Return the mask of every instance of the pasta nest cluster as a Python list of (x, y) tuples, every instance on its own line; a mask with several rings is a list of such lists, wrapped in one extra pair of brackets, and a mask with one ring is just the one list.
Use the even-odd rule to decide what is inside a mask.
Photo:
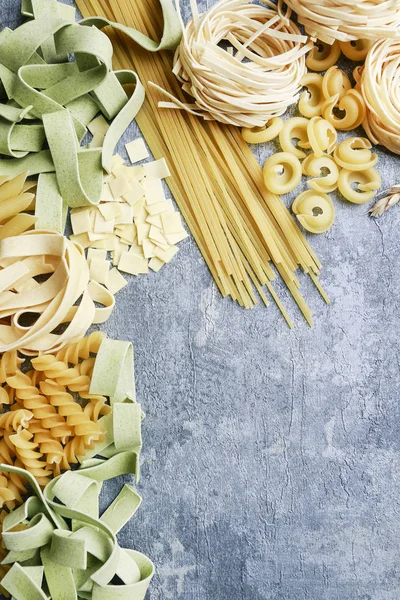
[[(94, 332), (88, 337), (52, 355), (40, 355), (31, 361), (32, 369), (25, 373), (21, 371), (22, 359), (18, 358), (16, 351), (6, 352), (0, 360), (0, 410), (0, 463), (24, 468), (33, 475), (41, 486), (45, 486), (51, 479), (78, 462), (79, 457), (83, 457), (87, 450), (103, 439), (104, 433), (98, 421), (100, 415), (108, 414), (111, 410), (106, 397), (89, 392), (97, 352), (105, 336), (99, 332)], [(22, 501), (22, 495), (26, 492), (25, 485), (15, 473), (0, 473), (0, 506), (5, 504), (10, 510)]]
[[(173, 102), (161, 102), (159, 106), (185, 109), (208, 120), (212, 119), (228, 124), (247, 127), (262, 126), (272, 117), (283, 114), (288, 107), (296, 102), (301, 86), (301, 80), (306, 71), (305, 56), (311, 46), (294, 23), (280, 15), (275, 4), (269, 1), (264, 2), (265, 6), (245, 3), (241, 0), (221, 0), (202, 16), (195, 15), (184, 30), (182, 39), (175, 55), (173, 72), (182, 84), (182, 89), (194, 99), (194, 104), (185, 104), (167, 93)], [(227, 50), (219, 46), (222, 41), (227, 42)]]
[(384, 38), (393, 38), (399, 36), (400, 16), (400, 0), (318, 0), (285, 0), (286, 4), (298, 14), (298, 20), (304, 27), (309, 36), (331, 44), (336, 40), (347, 42), (361, 38), (374, 40)]
[(396, 154), (400, 154), (400, 41), (387, 39), (376, 42), (369, 52), (363, 67), (355, 69), (354, 75), (357, 82), (357, 86), (367, 106), (367, 113), (363, 123), (363, 127), (372, 143), (381, 144)]

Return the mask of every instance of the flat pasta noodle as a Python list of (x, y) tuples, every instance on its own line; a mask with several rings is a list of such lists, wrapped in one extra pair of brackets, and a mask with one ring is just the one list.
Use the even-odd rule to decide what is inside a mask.
[[(311, 38), (320, 40), (328, 44), (332, 44), (336, 41), (349, 42), (359, 39), (375, 40), (382, 38), (396, 38), (399, 34), (400, 10), (400, 0), (359, 0), (355, 2), (351, 0), (300, 0), (284, 0), (287, 5), (297, 13), (299, 23), (303, 25), (306, 31)], [(280, 5), (284, 4), (280, 0)]]
[[(173, 72), (181, 83), (183, 91), (193, 97), (193, 103), (182, 102), (154, 84), (162, 92), (169, 98), (170, 102), (160, 102), (159, 107), (185, 109), (195, 115), (229, 124), (247, 128), (263, 126), (272, 118), (283, 114), (289, 106), (297, 101), (301, 85), (301, 79), (306, 72), (305, 55), (311, 47), (294, 23), (287, 18), (282, 18), (273, 2), (266, 0), (262, 6), (235, 0), (220, 0), (202, 15), (198, 16), (195, 6), (193, 17), (184, 30), (183, 36), (174, 58)], [(230, 53), (219, 47), (220, 40), (227, 40), (236, 52)]]

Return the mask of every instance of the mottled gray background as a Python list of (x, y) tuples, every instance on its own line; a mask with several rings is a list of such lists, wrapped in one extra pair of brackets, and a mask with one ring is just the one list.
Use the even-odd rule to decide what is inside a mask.
[[(307, 280), (302, 288), (315, 316), (315, 328), (309, 328), (280, 284), (275, 284), (297, 326), (290, 332), (275, 306), (246, 311), (220, 296), (193, 240), (185, 240), (176, 259), (159, 273), (130, 279), (130, 285), (118, 294), (116, 310), (105, 327), (110, 336), (132, 340), (135, 344), (137, 391), (147, 416), (143, 426), (144, 440), (142, 479), (139, 486), (144, 502), (136, 518), (121, 532), (120, 541), (151, 556), (158, 570), (148, 596), (152, 600), (399, 600), (400, 592), (398, 565), (400, 526), (399, 520), (400, 458), (398, 394), (400, 386), (398, 345), (400, 274), (400, 207), (377, 221), (367, 217), (368, 206), (351, 205), (336, 197), (336, 223), (327, 235), (309, 237), (324, 266), (322, 280), (333, 302), (328, 308)], [(379, 167), (386, 187), (400, 181), (397, 158), (381, 151)], [(1, 22), (15, 25), (20, 1), (0, 0)], [(118, 491), (121, 480), (108, 484), (106, 502)], [(260, 160), (273, 151), (273, 147), (260, 149)], [(136, 134), (133, 126), (125, 137), (130, 140)]]

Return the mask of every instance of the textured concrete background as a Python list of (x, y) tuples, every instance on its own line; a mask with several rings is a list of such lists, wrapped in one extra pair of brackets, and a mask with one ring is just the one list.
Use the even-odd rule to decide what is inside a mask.
[[(354, 206), (336, 198), (337, 222), (327, 235), (312, 237), (311, 242), (324, 265), (322, 280), (333, 302), (326, 307), (311, 285), (305, 281), (303, 291), (315, 315), (315, 327), (310, 330), (280, 284), (276, 285), (296, 323), (295, 331), (289, 331), (275, 306), (247, 311), (220, 297), (193, 240), (183, 242), (177, 258), (159, 273), (132, 279), (117, 299), (117, 308), (105, 327), (110, 336), (131, 340), (135, 343), (138, 398), (145, 408), (143, 467), (139, 488), (145, 500), (137, 517), (120, 533), (121, 542), (148, 554), (155, 561), (158, 571), (149, 593), (150, 600), (399, 600), (400, 594), (398, 563), (400, 529), (398, 500), (400, 492), (399, 393), (400, 383), (398, 345), (400, 273), (400, 208), (395, 208), (377, 222), (367, 216), (367, 206)], [(399, 181), (398, 159), (382, 152), (379, 167), (386, 187)], [(15, 0), (0, 0), (1, 22), (15, 25), (20, 2)], [(119, 490), (121, 480), (108, 484), (105, 503)], [(260, 159), (273, 152), (273, 147), (261, 151)], [(135, 133), (133, 126), (126, 137), (131, 139)]]

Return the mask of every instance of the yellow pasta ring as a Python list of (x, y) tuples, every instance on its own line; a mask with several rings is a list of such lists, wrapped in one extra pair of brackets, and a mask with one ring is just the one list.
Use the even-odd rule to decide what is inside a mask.
[(325, 99), (326, 100), (334, 96), (338, 95), (340, 100), (352, 87), (352, 85), (348, 76), (340, 69), (335, 65), (328, 69), (323, 77), (322, 84), (322, 92)]
[[(351, 88), (343, 98), (339, 99), (338, 94), (325, 102), (323, 110), (323, 117), (333, 125), (338, 130), (346, 131), (354, 129), (360, 125), (364, 120), (366, 116), (366, 106), (363, 98), (357, 90)], [(333, 108), (338, 108), (345, 112), (345, 116), (341, 118), (336, 117), (333, 112)]]
[(274, 139), (278, 136), (283, 127), (283, 120), (279, 117), (275, 117), (268, 122), (266, 126), (262, 127), (246, 128), (242, 128), (241, 132), (244, 140), (248, 143), (252, 144), (256, 144), (265, 143)]
[(320, 72), (325, 71), (337, 63), (340, 55), (340, 47), (337, 40), (331, 45), (319, 40), (314, 45), (314, 46), (309, 53), (306, 59), (306, 65), (309, 70)]
[(303, 227), (309, 232), (317, 234), (323, 233), (330, 229), (335, 219), (335, 211), (333, 203), (330, 197), (325, 193), (312, 190), (308, 190), (299, 194), (292, 204), (292, 210)]
[(275, 154), (268, 158), (264, 165), (263, 170), (264, 183), (269, 191), (274, 194), (281, 195), (288, 193), (295, 189), (301, 180), (302, 172), (300, 161), (291, 152), (281, 152)]
[(307, 132), (310, 145), (313, 151), (316, 156), (322, 156), (325, 151), (329, 154), (332, 152), (336, 145), (337, 139), (337, 133), (333, 125), (326, 120), (320, 117), (313, 117), (309, 122), (307, 128)]
[(362, 171), (374, 167), (378, 160), (377, 154), (371, 152), (372, 143), (367, 138), (357, 137), (353, 137), (345, 140), (335, 148), (334, 154), (334, 158), (338, 166), (351, 171)]
[(347, 58), (351, 60), (356, 62), (365, 60), (366, 57), (374, 42), (373, 40), (365, 39), (359, 39), (346, 42), (340, 41), (339, 43), (341, 51)]
[(299, 110), (302, 115), (307, 118), (311, 118), (315, 116), (320, 116), (322, 113), (322, 108), (325, 100), (322, 91), (322, 87), (323, 77), (317, 73), (308, 73), (302, 77), (301, 84), (308, 89), (302, 93), (299, 100), (298, 105)]
[[(308, 186), (317, 191), (327, 193), (333, 192), (337, 187), (339, 175), (339, 170), (332, 157), (326, 154), (319, 156), (312, 154), (307, 157), (306, 161), (306, 170), (305, 174), (314, 178), (308, 181)], [(324, 169), (328, 171), (328, 175), (323, 175), (323, 171)]]
[[(374, 168), (370, 168), (362, 171), (350, 171), (346, 169), (342, 169), (339, 174), (338, 187), (340, 192), (344, 198), (350, 202), (357, 204), (363, 204), (373, 199), (381, 185), (381, 177), (378, 171)], [(353, 189), (352, 185), (356, 183), (358, 184), (357, 189)]]
[(295, 117), (287, 120), (284, 124), (279, 136), (279, 141), (283, 151), (293, 154), (296, 157), (300, 159), (305, 157), (306, 153), (298, 148), (292, 143), (292, 139), (295, 138), (299, 140), (298, 145), (301, 148), (310, 148), (308, 137), (307, 128), (309, 120), (304, 117)]

